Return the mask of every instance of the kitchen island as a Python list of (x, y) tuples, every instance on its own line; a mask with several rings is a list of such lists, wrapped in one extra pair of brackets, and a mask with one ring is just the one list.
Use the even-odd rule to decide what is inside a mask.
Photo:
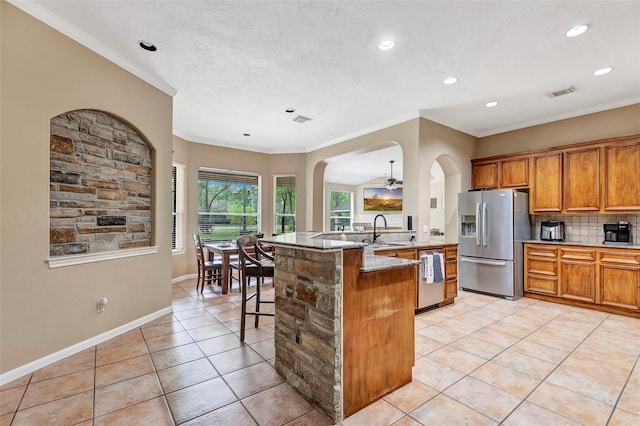
[(387, 394), (411, 381), (414, 358), (414, 314), (418, 260), (378, 256), (364, 249), (364, 243), (325, 239), (312, 233), (293, 233), (261, 240), (274, 246), (276, 252), (275, 275), (275, 368), (297, 391), (334, 421), (338, 422)]

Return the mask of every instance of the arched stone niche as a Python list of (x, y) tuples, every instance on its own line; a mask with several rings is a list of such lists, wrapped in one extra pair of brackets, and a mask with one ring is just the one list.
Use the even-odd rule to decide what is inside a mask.
[(150, 246), (152, 238), (151, 208), (152, 192), (152, 150), (142, 136), (128, 124), (113, 116), (97, 110), (75, 110), (58, 115), (50, 120), (50, 256), (60, 256), (95, 253)]

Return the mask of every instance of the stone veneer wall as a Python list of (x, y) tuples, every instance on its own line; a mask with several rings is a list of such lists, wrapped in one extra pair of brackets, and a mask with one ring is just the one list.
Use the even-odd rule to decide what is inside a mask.
[(152, 150), (138, 132), (122, 121), (103, 112), (91, 110), (75, 110), (52, 118), (50, 122), (50, 256), (56, 256), (117, 250), (151, 245)]
[(276, 246), (275, 301), (275, 341), (276, 357), (275, 368), (301, 395), (320, 409), (334, 421), (340, 421), (342, 415), (341, 346), (341, 301), (342, 251), (313, 251)]

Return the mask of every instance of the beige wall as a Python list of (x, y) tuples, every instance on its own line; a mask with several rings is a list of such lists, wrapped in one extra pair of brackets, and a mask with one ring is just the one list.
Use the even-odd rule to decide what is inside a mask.
[(197, 272), (194, 248), (192, 243), (191, 234), (197, 232), (198, 216), (197, 208), (198, 192), (198, 169), (203, 168), (209, 168), (257, 173), (262, 177), (261, 196), (261, 230), (267, 237), (274, 232), (274, 175), (292, 174), (296, 176), (296, 225), (298, 230), (306, 230), (306, 202), (305, 198), (306, 180), (306, 169), (305, 154), (267, 154), (205, 144), (189, 142), (174, 135), (173, 139), (174, 153), (174, 161), (186, 165), (186, 217), (187, 221), (186, 250), (185, 254), (174, 254), (172, 259), (173, 271), (173, 279)]
[(445, 192), (448, 194), (445, 215), (448, 219), (445, 231), (446, 242), (457, 242), (457, 236), (454, 226), (457, 220), (457, 211), (451, 211), (452, 207), (457, 206), (457, 196), (453, 205), (451, 195), (468, 190), (471, 172), (470, 160), (475, 154), (477, 138), (431, 121), (421, 117), (420, 122), (419, 157), (419, 171), (417, 179), (420, 184), (418, 193), (419, 207), (418, 221), (414, 217), (414, 222), (418, 240), (428, 240), (430, 235), (422, 232), (424, 224), (430, 226), (430, 200), (431, 196), (430, 173), (433, 163), (438, 160), (444, 171), (447, 178), (445, 184)]
[[(0, 373), (5, 373), (170, 306), (171, 302), (170, 234), (164, 230), (170, 229), (170, 183), (172, 98), (3, 1), (1, 5), (1, 72), (0, 191), (1, 195), (0, 248)], [(80, 108), (90, 108), (104, 111), (128, 122), (149, 140), (154, 150), (153, 227), (153, 244), (160, 247), (157, 254), (51, 269), (45, 264), (49, 251), (49, 123), (51, 118), (63, 112)], [(110, 302), (105, 313), (96, 313), (96, 301), (105, 296)]]
[(480, 158), (498, 155), (514, 153), (594, 140), (626, 135), (640, 133), (640, 103), (628, 106), (530, 127), (486, 137), (479, 139), (477, 152), (475, 158)]

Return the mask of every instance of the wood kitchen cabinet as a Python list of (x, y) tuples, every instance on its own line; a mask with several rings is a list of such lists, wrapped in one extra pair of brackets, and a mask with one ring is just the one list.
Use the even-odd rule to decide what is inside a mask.
[(529, 186), (529, 156), (522, 156), (520, 157), (512, 157), (500, 161), (500, 171), (499, 178), (500, 188), (520, 188)]
[(640, 318), (640, 249), (629, 249), (551, 244), (524, 243), (525, 255), (524, 263), (525, 267), (524, 288), (525, 296)]
[(530, 196), (530, 214), (569, 213), (609, 213), (640, 212), (640, 134), (635, 134), (602, 140), (580, 143), (517, 154), (476, 159), (472, 160), (472, 174), (471, 185), (473, 189), (529, 188)]
[(446, 247), (444, 255), (445, 269), (444, 301), (439, 304), (439, 306), (443, 306), (452, 303), (457, 295), (458, 286), (457, 273), (457, 254), (458, 252), (457, 247)]
[(612, 143), (604, 147), (603, 164), (604, 184), (603, 207), (605, 212), (620, 211), (640, 211), (640, 137), (630, 141)]
[(558, 213), (562, 211), (562, 167), (563, 161), (562, 152), (555, 152), (550, 154), (536, 154), (531, 156), (532, 166), (531, 191), (530, 198), (530, 209), (531, 213)]
[(524, 288), (525, 292), (536, 293), (546, 295), (556, 296), (559, 294), (558, 287), (558, 246), (548, 246), (537, 244), (525, 244), (525, 258), (524, 267), (525, 271)]
[(375, 255), (381, 256), (394, 257), (412, 260), (417, 260), (417, 250), (412, 248), (404, 248), (400, 249), (391, 249), (375, 250)]
[(596, 212), (600, 211), (600, 154), (601, 148), (597, 146), (586, 148), (569, 150), (563, 151), (564, 191), (564, 205), (563, 211), (567, 213)]
[(596, 303), (596, 249), (578, 248), (571, 248), (560, 248), (560, 257), (561, 275), (560, 296), (563, 298)]
[(518, 188), (523, 188), (529, 186), (529, 155), (525, 156), (508, 156), (501, 159), (497, 159), (477, 161), (472, 161), (472, 188), (477, 189)]
[(498, 188), (498, 162), (492, 162), (478, 163), (472, 163), (472, 188), (477, 189), (493, 189)]
[(599, 257), (600, 270), (599, 285), (601, 300), (601, 304), (626, 309), (637, 312), (640, 311), (640, 251), (636, 250), (614, 249), (601, 249)]

